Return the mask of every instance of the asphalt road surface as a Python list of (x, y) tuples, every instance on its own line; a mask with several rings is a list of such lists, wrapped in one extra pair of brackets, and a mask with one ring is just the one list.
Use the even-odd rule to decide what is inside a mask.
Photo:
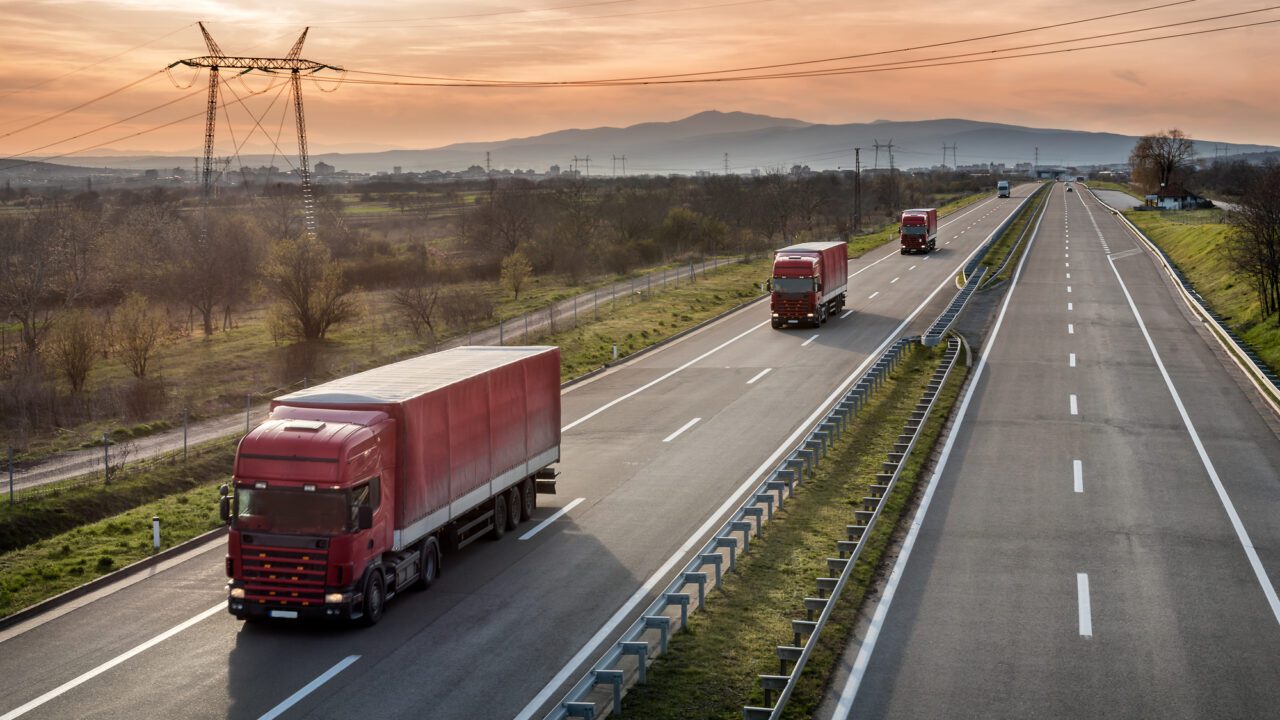
[(984, 352), (985, 367), (926, 494), (863, 641), (852, 648), (819, 718), (1262, 718), (1280, 713), (1280, 607), (1273, 587), (1280, 581), (1280, 446), (1274, 422), (1188, 314), (1152, 260), (1105, 207), (1087, 193), (1066, 193), (1058, 187)]
[[(79, 607), (0, 632), (0, 712), (7, 718), (229, 717), (345, 718), (484, 718), (541, 717), (579, 675), (601, 650), (590, 638), (614, 639), (684, 560), (680, 548), (784, 448), (785, 442), (869, 358), (899, 335), (922, 332), (955, 292), (952, 279), (967, 257), (1032, 189), (1024, 185), (1009, 199), (991, 198), (944, 220), (937, 253), (905, 257), (889, 244), (852, 263), (848, 312), (818, 329), (778, 331), (770, 328), (767, 303), (758, 303), (713, 325), (568, 390), (563, 397), (564, 427), (559, 495), (543, 501), (532, 522), (496, 543), (481, 542), (445, 559), (443, 577), (432, 589), (393, 600), (381, 624), (369, 629), (281, 624), (243, 625), (224, 612), (223, 545), (214, 543), (170, 567), (122, 585)], [(569, 510), (545, 526), (540, 523), (565, 507)]]

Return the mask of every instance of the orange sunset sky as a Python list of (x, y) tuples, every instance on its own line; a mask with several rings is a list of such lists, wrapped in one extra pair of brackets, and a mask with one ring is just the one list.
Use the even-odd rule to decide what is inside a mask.
[[(0, 156), (39, 159), (101, 144), (87, 155), (115, 151), (197, 154), (202, 140), (202, 117), (127, 139), (129, 135), (203, 111), (205, 74), (182, 66), (151, 77), (122, 93), (28, 128), (33, 123), (162, 69), (174, 60), (207, 54), (196, 21), (202, 19), (227, 55), (283, 56), (304, 26), (311, 27), (302, 57), (361, 71), (522, 81), (573, 80), (655, 75), (754, 66), (905, 48), (1166, 5), (1162, 0), (893, 0), (548, 0), (444, 2), (259, 2), (207, 0), (8, 0), (0, 5)], [(1176, 126), (1198, 139), (1280, 145), (1280, 97), (1272, 77), (1280, 63), (1280, 9), (1076, 44), (1076, 46), (1270, 20), (1276, 24), (1156, 42), (997, 62), (828, 77), (660, 86), (539, 88), (413, 87), (342, 85), (328, 94), (309, 81), (304, 87), (311, 153), (433, 147), (452, 143), (526, 136), (573, 127), (615, 126), (681, 118), (707, 109), (736, 110), (828, 123), (956, 117), (1036, 126), (1137, 134)], [(978, 42), (809, 67), (834, 67), (992, 50), (1142, 28), (1278, 6), (1266, 0), (1195, 0), (1131, 15)], [(274, 135), (286, 97), (271, 106), (274, 89), (245, 103)], [(253, 126), (245, 109), (230, 107), (232, 131), (241, 142)], [(271, 78), (253, 75), (231, 86), (241, 95), (268, 87)], [(232, 140), (220, 113), (219, 154), (230, 152)], [(270, 152), (261, 132), (250, 139), (242, 151)], [(133, 114), (174, 100), (169, 106), (100, 130)], [(292, 151), (291, 125), (285, 123), (281, 146)]]

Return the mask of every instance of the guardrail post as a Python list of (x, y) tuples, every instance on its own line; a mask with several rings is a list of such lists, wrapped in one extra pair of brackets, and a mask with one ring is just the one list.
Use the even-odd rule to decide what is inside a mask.
[(670, 631), (671, 619), (664, 615), (648, 615), (643, 617), (645, 629), (658, 629), (660, 632), (660, 646), (662, 654), (667, 651), (668, 643), (668, 636)]
[(573, 702), (565, 701), (563, 705), (566, 717), (570, 717), (583, 718), (587, 720), (594, 720), (595, 714), (595, 708), (594, 703), (584, 702)]
[[(764, 510), (757, 506), (749, 506), (741, 508), (742, 518), (750, 517), (754, 519), (755, 533), (758, 535), (762, 530), (764, 519)], [(748, 526), (750, 529), (750, 522)]]
[(623, 670), (607, 669), (605, 670), (594, 670), (595, 684), (608, 684), (612, 685), (613, 700), (613, 713), (621, 715), (622, 711), (622, 689), (624, 677)]
[(712, 565), (715, 570), (715, 585), (718, 589), (722, 583), (722, 570), (723, 556), (715, 552), (710, 553), (704, 553), (699, 556), (700, 562), (705, 565)]
[(189, 416), (188, 409), (184, 407), (183, 412), (183, 460), (184, 466), (187, 462), (188, 454), (188, 424)]
[(152, 516), (153, 551), (158, 551), (160, 547), (160, 520), (159, 516)]
[(110, 483), (109, 449), (109, 434), (104, 431), (102, 438), (104, 461), (104, 483)]
[(716, 537), (713, 545), (717, 548), (727, 548), (729, 551), (729, 567), (730, 571), (734, 570), (736, 565), (736, 553), (738, 545), (736, 538), (729, 536)]
[(623, 655), (635, 655), (638, 663), (638, 682), (644, 685), (647, 681), (647, 664), (649, 643), (644, 641), (624, 641), (620, 643), (620, 650)]
[(705, 606), (705, 586), (709, 576), (704, 572), (689, 571), (683, 574), (684, 583), (693, 583), (697, 585), (698, 589), (698, 607)]
[(731, 532), (743, 532), (743, 553), (749, 552), (750, 536), (752, 529), (752, 522), (742, 520), (729, 522)]
[(251, 394), (246, 394), (245, 417), (245, 433), (248, 434), (250, 430), (250, 422), (251, 400)]
[(666, 593), (664, 597), (668, 604), (680, 606), (681, 622), (680, 629), (683, 631), (687, 630), (688, 614), (689, 606), (691, 599), (690, 595), (686, 593)]
[(14, 504), (14, 471), (13, 448), (9, 447), (7, 452), (8, 458), (9, 499), (9, 504), (11, 508)]
[(765, 492), (754, 495), (754, 498), (757, 503), (766, 503), (767, 519), (772, 520), (775, 498), (771, 492)]

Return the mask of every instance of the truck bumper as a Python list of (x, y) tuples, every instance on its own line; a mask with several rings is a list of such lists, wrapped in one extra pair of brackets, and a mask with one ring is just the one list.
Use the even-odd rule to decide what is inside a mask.
[(228, 597), (228, 613), (240, 620), (277, 619), (285, 621), (294, 620), (348, 620), (357, 619), (363, 615), (363, 597), (361, 593), (345, 592), (344, 601), (339, 603), (320, 603), (308, 605), (263, 603), (250, 599)]

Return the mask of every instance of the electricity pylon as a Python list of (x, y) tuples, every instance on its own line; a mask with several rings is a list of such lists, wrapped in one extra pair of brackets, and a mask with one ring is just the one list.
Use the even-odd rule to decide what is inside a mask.
[(300, 58), (300, 54), (309, 29), (305, 28), (286, 57), (281, 58), (230, 56), (224, 54), (202, 23), (198, 23), (208, 49), (208, 55), (174, 62), (169, 67), (180, 65), (209, 69), (209, 87), (204, 138), (204, 163), (202, 169), (202, 207), (206, 209), (203, 225), (207, 232), (207, 209), (213, 182), (213, 153), (220, 78), (220, 69), (239, 69), (242, 75), (255, 70), (270, 74), (289, 73), (294, 104), (306, 229), (309, 237), (315, 238), (315, 225), (310, 170), (301, 87), (302, 76), (328, 69), (338, 71), (343, 68)]

